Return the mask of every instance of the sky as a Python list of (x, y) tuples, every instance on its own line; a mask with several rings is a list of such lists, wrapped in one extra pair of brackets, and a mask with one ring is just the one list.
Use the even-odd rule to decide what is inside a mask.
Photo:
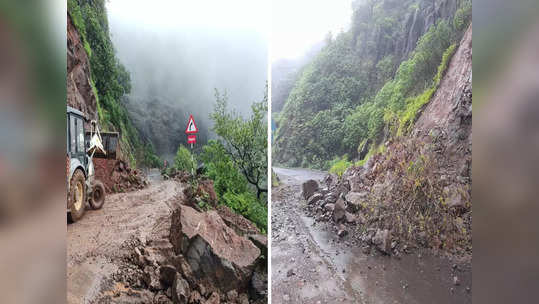
[(269, 31), (269, 1), (263, 0), (152, 0), (110, 0), (106, 2), (112, 40), (119, 59), (130, 72), (133, 88), (130, 95), (134, 98), (149, 100), (157, 95), (161, 99), (185, 106), (196, 107), (204, 118), (213, 109), (215, 88), (221, 91), (227, 90), (230, 102), (235, 109), (246, 115), (250, 112), (250, 103), (262, 99), (267, 78)]
[(108, 13), (127, 22), (130, 21), (135, 22), (143, 26), (147, 26), (165, 28), (182, 28), (189, 27), (217, 29), (249, 29), (260, 33), (267, 36), (269, 32), (269, 16), (268, 12), (270, 7), (269, 1), (263, 0), (198, 0), (194, 1), (190, 0), (108, 0), (107, 5)]
[(326, 37), (327, 33), (331, 31), (334, 35), (349, 28), (352, 11), (351, 4), (353, 0), (322, 0), (318, 1), (306, 0), (273, 0), (272, 5), (271, 28), (271, 41), (270, 45), (271, 61), (274, 62), (280, 59), (296, 59), (301, 56), (313, 45), (322, 40)]

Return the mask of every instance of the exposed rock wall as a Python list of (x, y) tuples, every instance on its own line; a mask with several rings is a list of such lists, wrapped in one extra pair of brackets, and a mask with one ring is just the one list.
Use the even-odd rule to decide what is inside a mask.
[(90, 81), (90, 66), (89, 59), (83, 45), (84, 44), (68, 13), (67, 20), (67, 105), (77, 109), (81, 111), (87, 115), (89, 119), (97, 119), (97, 100), (92, 89)]

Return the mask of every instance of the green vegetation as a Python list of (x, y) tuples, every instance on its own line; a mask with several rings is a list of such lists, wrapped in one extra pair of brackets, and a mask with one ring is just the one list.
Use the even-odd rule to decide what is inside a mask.
[(349, 156), (345, 155), (341, 158), (337, 157), (332, 161), (330, 163), (330, 167), (329, 172), (335, 174), (337, 174), (340, 178), (349, 166), (350, 167), (352, 164), (349, 160), (348, 162), (348, 157)]
[(216, 103), (214, 112), (210, 116), (214, 123), (214, 131), (222, 140), (223, 145), (233, 162), (240, 170), (248, 182), (256, 188), (258, 198), (261, 198), (262, 193), (267, 193), (267, 123), (266, 118), (268, 106), (267, 103), (267, 89), (262, 101), (253, 103), (251, 108), (252, 114), (249, 118), (245, 120), (237, 113), (233, 111), (228, 111), (227, 106), (228, 99), (226, 92), (222, 95), (216, 90), (215, 94), (216, 98)]
[(162, 161), (155, 153), (153, 145), (150, 143), (144, 145), (143, 150), (143, 157), (142, 162), (144, 166), (152, 168), (160, 168), (164, 165)]
[(267, 111), (267, 94), (262, 101), (252, 104), (252, 114), (248, 119), (244, 119), (238, 114), (227, 109), (227, 94), (221, 95), (216, 91), (216, 101), (215, 110), (210, 116), (214, 122), (214, 129), (220, 140), (210, 140), (202, 149), (200, 160), (205, 164), (205, 175), (214, 181), (214, 187), (220, 203), (225, 205), (253, 222), (264, 234), (267, 230), (267, 166), (267, 125), (265, 116)]
[[(274, 153), (278, 164), (328, 169), (337, 164), (336, 170), (345, 164), (343, 155), (347, 155), (357, 164), (363, 164), (388, 137), (405, 135), (410, 130), (424, 105), (428, 103), (435, 92), (463, 33), (471, 21), (471, 1), (461, 1), (454, 16), (440, 20), (429, 28), (419, 39), (414, 50), (408, 54), (400, 53), (396, 44), (400, 37), (407, 37), (406, 24), (417, 10), (425, 10), (433, 4), (428, 1), (400, 1), (387, 5), (386, 1), (367, 0), (355, 3), (351, 29), (327, 40), (327, 44), (309, 65), (304, 68), (277, 119), (279, 123), (275, 138)], [(366, 143), (370, 146), (368, 155), (359, 160), (360, 151), (364, 150)]]
[(455, 26), (458, 30), (464, 30), (466, 26), (470, 23), (472, 16), (472, 1), (470, 0), (464, 0), (459, 9), (456, 12), (454, 17), (453, 22)]
[(153, 153), (153, 149), (148, 149), (140, 139), (137, 131), (129, 119), (126, 109), (120, 99), (131, 90), (130, 76), (128, 72), (116, 57), (113, 44), (110, 38), (109, 29), (105, 6), (105, 0), (68, 0), (68, 13), (79, 33), (90, 62), (91, 74), (90, 82), (97, 99), (98, 116), (101, 127), (105, 130), (113, 130), (121, 133), (120, 146), (131, 166), (136, 167), (137, 163), (157, 163), (157, 156)]
[(197, 163), (194, 157), (188, 149), (182, 145), (180, 145), (177, 151), (176, 155), (174, 159), (174, 166), (177, 170), (181, 171), (185, 171), (190, 173), (196, 170), (197, 164)]

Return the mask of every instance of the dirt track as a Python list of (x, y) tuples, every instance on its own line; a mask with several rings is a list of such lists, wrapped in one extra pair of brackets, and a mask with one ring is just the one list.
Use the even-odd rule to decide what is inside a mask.
[[(368, 255), (363, 253), (350, 236), (341, 239), (337, 237), (329, 223), (315, 223), (313, 219), (307, 216), (303, 209), (305, 202), (300, 199), (300, 184), (308, 179), (321, 179), (324, 173), (302, 169), (287, 169), (273, 168), (280, 179), (280, 186), (272, 190), (272, 303), (467, 303), (471, 303), (471, 293), (465, 289), (471, 286), (471, 266), (423, 252), (405, 255), (400, 259), (379, 255)], [(455, 286), (452, 282), (454, 270), (459, 274), (460, 286)], [(458, 266), (458, 270), (451, 269)]]
[(174, 206), (178, 205), (182, 195), (182, 185), (173, 181), (164, 181), (154, 178), (149, 187), (138, 191), (109, 195), (102, 210), (88, 210), (80, 221), (68, 225), (67, 230), (67, 297), (68, 303), (91, 303), (98, 302), (103, 293), (107, 293), (110, 288), (106, 283), (117, 270), (122, 258), (126, 253), (126, 249), (122, 249), (122, 244), (133, 238), (152, 240), (159, 240), (168, 236), (170, 226), (169, 215)]

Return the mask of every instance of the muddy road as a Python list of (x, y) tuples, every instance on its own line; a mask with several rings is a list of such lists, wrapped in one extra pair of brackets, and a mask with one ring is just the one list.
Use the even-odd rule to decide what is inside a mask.
[[(279, 303), (471, 303), (471, 265), (444, 257), (436, 256), (426, 251), (418, 251), (398, 258), (385, 256), (379, 254), (371, 255), (364, 254), (354, 239), (349, 235), (343, 238), (338, 237), (331, 223), (315, 222), (304, 210), (305, 202), (300, 199), (302, 183), (309, 179), (321, 180), (325, 176), (324, 172), (301, 169), (293, 169), (273, 168), (280, 180), (280, 185), (272, 190), (272, 303)], [(460, 285), (454, 285), (454, 274), (458, 275)]]
[(67, 303), (101, 303), (106, 295), (124, 287), (110, 284), (112, 275), (117, 272), (128, 250), (124, 245), (129, 239), (150, 240), (155, 243), (153, 247), (159, 247), (159, 241), (166, 246), (170, 225), (170, 214), (182, 199), (182, 185), (174, 181), (164, 181), (154, 172), (148, 175), (151, 184), (145, 189), (131, 192), (108, 195), (104, 207), (100, 210), (88, 210), (80, 221), (67, 225)]

